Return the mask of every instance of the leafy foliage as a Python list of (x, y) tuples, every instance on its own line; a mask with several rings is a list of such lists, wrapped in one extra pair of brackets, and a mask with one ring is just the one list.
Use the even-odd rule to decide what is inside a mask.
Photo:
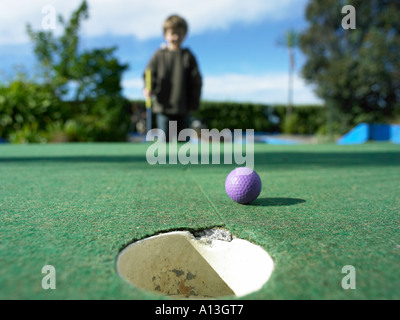
[(7, 86), (0, 86), (0, 137), (4, 137), (14, 142), (20, 143), (31, 142), (43, 142), (47, 141), (46, 127), (54, 121), (60, 121), (67, 112), (62, 103), (52, 92), (49, 86), (27, 81), (25, 75), (19, 75), (18, 78)]
[(119, 62), (115, 55), (116, 47), (108, 48), (97, 48), (90, 50), (80, 50), (79, 43), (79, 30), (83, 19), (89, 18), (87, 2), (83, 1), (79, 7), (72, 15), (69, 21), (65, 21), (60, 15), (59, 21), (65, 29), (61, 36), (56, 37), (49, 31), (34, 31), (29, 24), (26, 28), (34, 46), (34, 50), (40, 69), (40, 74), (33, 80), (26, 77), (20, 76), (9, 84), (3, 84), (0, 88), (0, 136), (7, 138), (13, 142), (81, 141), (112, 141), (125, 140), (129, 125), (129, 117), (126, 112), (126, 101), (122, 95), (121, 79), (128, 66)]
[[(305, 134), (319, 134), (323, 135), (327, 133), (326, 123), (327, 121), (327, 111), (325, 107), (316, 105), (303, 105), (294, 107), (292, 117), (286, 118), (286, 105), (270, 105), (247, 103), (223, 102), (201, 101), (199, 109), (191, 115), (194, 120), (200, 120), (204, 125), (210, 129), (214, 128), (221, 130), (226, 128), (231, 130), (236, 129), (253, 129), (257, 132)], [(131, 105), (136, 107), (141, 113), (145, 112), (145, 102), (139, 100), (130, 102)]]
[[(301, 35), (300, 44), (302, 50), (308, 58), (303, 70), (303, 74), (306, 79), (317, 86), (317, 94), (327, 102), (328, 107), (332, 109), (332, 114), (341, 119), (344, 125), (351, 126), (361, 122), (385, 121), (390, 122), (400, 111), (400, 19), (400, 7), (398, 1), (378, 0), (359, 0), (345, 1), (329, 0), (325, 1), (311, 0), (306, 10), (306, 17), (310, 24), (308, 29)], [(342, 7), (347, 4), (352, 5), (356, 10), (356, 29), (343, 29), (341, 22), (344, 16), (341, 12)]]
[(293, 134), (306, 134), (325, 133), (323, 128), (326, 122), (326, 108), (319, 106), (297, 106), (293, 108), (291, 117), (286, 117), (286, 105), (268, 105), (245, 103), (223, 102), (211, 102), (203, 101), (198, 111), (193, 115), (203, 122), (210, 128), (216, 128), (220, 130), (227, 128), (232, 130), (235, 129), (253, 129), (257, 132), (268, 132), (272, 133), (277, 132)]

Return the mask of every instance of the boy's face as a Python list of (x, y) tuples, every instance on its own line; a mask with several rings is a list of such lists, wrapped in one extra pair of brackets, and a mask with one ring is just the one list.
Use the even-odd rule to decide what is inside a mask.
[(168, 44), (168, 48), (171, 50), (177, 50), (181, 48), (181, 45), (185, 37), (185, 31), (180, 28), (172, 29), (174, 28), (170, 28), (165, 31), (164, 37)]

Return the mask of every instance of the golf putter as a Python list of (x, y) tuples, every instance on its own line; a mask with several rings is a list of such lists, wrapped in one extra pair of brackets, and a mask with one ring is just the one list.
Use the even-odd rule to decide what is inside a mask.
[[(151, 94), (150, 96), (146, 98), (146, 132), (148, 133), (152, 128), (152, 101)], [(146, 69), (145, 74), (145, 86), (148, 91), (151, 92), (151, 71), (150, 69)]]

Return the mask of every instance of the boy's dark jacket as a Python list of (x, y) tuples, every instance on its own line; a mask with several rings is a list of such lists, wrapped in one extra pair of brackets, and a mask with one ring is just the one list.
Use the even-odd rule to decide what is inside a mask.
[(155, 97), (153, 104), (153, 113), (161, 113), (169, 115), (185, 115), (194, 110), (198, 109), (200, 101), (202, 82), (202, 78), (195, 58), (188, 48), (177, 51), (171, 51), (166, 48), (157, 50), (151, 59), (147, 67), (152, 72), (152, 93)]

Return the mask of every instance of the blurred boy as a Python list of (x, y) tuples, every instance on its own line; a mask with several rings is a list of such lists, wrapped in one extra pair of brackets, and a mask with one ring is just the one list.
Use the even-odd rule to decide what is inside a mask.
[(194, 55), (186, 48), (182, 48), (182, 43), (186, 36), (188, 29), (187, 22), (181, 17), (177, 15), (172, 15), (165, 20), (163, 27), (164, 37), (167, 43), (166, 47), (156, 51), (147, 66), (151, 71), (151, 92), (145, 88), (143, 92), (145, 97), (153, 96), (153, 112), (156, 116), (156, 124), (158, 129), (161, 129), (166, 133), (167, 140), (169, 136), (169, 121), (177, 121), (177, 133), (184, 129), (189, 127), (189, 112), (195, 110), (199, 107), (202, 83), (202, 78)]

